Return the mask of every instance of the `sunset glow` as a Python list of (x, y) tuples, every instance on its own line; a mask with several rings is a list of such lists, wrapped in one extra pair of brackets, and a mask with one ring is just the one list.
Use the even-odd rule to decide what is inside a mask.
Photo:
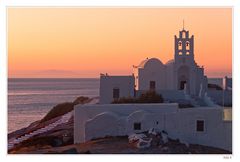
[(98, 78), (100, 73), (107, 73), (117, 75), (124, 75), (132, 73), (132, 65), (137, 65), (146, 58), (157, 57), (164, 63), (174, 58), (174, 37), (182, 28), (183, 18), (185, 21), (185, 29), (190, 31), (194, 36), (195, 46), (194, 52), (196, 61), (200, 66), (204, 66), (206, 74), (210, 77), (232, 76), (232, 8), (8, 8), (8, 65), (9, 77), (28, 77), (32, 78), (39, 77), (51, 78), (60, 77), (91, 77)]

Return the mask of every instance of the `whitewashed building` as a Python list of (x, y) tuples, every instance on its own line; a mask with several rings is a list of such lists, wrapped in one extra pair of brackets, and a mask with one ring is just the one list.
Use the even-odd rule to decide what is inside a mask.
[[(111, 103), (117, 96), (122, 97), (134, 97), (134, 95), (138, 95), (145, 91), (154, 90), (161, 94), (165, 99), (175, 101), (178, 99), (185, 99), (187, 95), (192, 96), (196, 96), (202, 98), (207, 90), (207, 78), (204, 74), (204, 68), (197, 65), (194, 58), (194, 36), (190, 36), (188, 30), (187, 32), (184, 28), (181, 32), (180, 30), (178, 38), (175, 34), (175, 48), (174, 59), (169, 61), (165, 65), (159, 59), (155, 58), (146, 59), (142, 61), (139, 65), (134, 67), (138, 70), (133, 76), (117, 76), (100, 75), (100, 103)], [(125, 93), (126, 89), (131, 91), (135, 89), (136, 93)], [(131, 83), (134, 82), (135, 84)]]
[(101, 75), (100, 78), (100, 103), (110, 103), (115, 99), (117, 99), (123, 97), (133, 97), (134, 95), (134, 84), (135, 84), (133, 75), (127, 76), (108, 76), (107, 74), (105, 75)]
[[(175, 36), (175, 48), (174, 59), (164, 64), (157, 58), (152, 58), (144, 60), (136, 67), (137, 71), (135, 74), (127, 76), (110, 76), (107, 74), (101, 74), (100, 79), (100, 97), (99, 104), (89, 105), (77, 105), (74, 109), (74, 143), (82, 143), (90, 140), (96, 138), (108, 136), (120, 136), (129, 135), (133, 133), (139, 133), (153, 128), (166, 131), (170, 138), (193, 144), (198, 144), (220, 148), (231, 151), (232, 149), (232, 131), (231, 110), (226, 114), (224, 109), (215, 104), (207, 94), (208, 90), (208, 82), (207, 78), (204, 74), (204, 68), (197, 65), (194, 59), (194, 37), (189, 35), (189, 31), (183, 30), (179, 32), (179, 37)], [(136, 97), (147, 90), (152, 90), (162, 95), (164, 99), (165, 103), (149, 104), (110, 104), (116, 99), (124, 97)], [(178, 103), (182, 100), (186, 100), (192, 103), (195, 107), (180, 109)], [(231, 86), (231, 81), (226, 81), (225, 87)], [(174, 103), (166, 103), (169, 101)]]

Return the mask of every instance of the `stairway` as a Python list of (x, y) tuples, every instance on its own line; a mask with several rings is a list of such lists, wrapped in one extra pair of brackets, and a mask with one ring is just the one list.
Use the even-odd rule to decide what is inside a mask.
[[(57, 126), (61, 124), (67, 123), (73, 115), (73, 112), (74, 110), (71, 111), (65, 114), (58, 120), (44, 127), (38, 129), (34, 131), (27, 134), (25, 134), (18, 138), (13, 138), (8, 140), (8, 150), (12, 149), (14, 146), (36, 135), (38, 135), (44, 133), (51, 130)], [(93, 98), (89, 103), (86, 103), (86, 105), (90, 105), (97, 104), (99, 102), (99, 98), (95, 97), (97, 98)]]
[(58, 120), (46, 126), (29, 133), (22, 136), (18, 138), (13, 138), (8, 141), (8, 150), (13, 148), (15, 145), (20, 143), (36, 135), (38, 135), (46, 132), (51, 130), (57, 126), (61, 124), (67, 123), (72, 116), (73, 115), (73, 111), (71, 111), (69, 112), (64, 115)]
[(189, 101), (190, 101), (191, 104), (195, 107), (199, 107), (200, 106), (198, 102), (196, 97), (190, 95), (185, 93), (185, 99)]
[(215, 103), (212, 99), (212, 98), (207, 95), (207, 92), (204, 96), (204, 100), (207, 105), (207, 106), (214, 107), (221, 107)]

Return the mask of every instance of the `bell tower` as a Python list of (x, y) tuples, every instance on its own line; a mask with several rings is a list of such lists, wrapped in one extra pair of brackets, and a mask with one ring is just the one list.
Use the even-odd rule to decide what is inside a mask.
[(182, 64), (191, 63), (189, 64), (194, 63), (194, 38), (193, 34), (190, 38), (189, 33), (189, 31), (185, 30), (184, 27), (184, 20), (183, 22), (183, 28), (180, 32), (179, 30), (179, 34), (178, 38), (175, 34), (175, 62), (178, 63)]

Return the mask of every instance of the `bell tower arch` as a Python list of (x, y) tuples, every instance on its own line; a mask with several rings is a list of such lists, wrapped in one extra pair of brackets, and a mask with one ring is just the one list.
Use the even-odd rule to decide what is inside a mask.
[(182, 65), (190, 63), (190, 64), (195, 62), (194, 59), (194, 36), (189, 36), (189, 31), (185, 30), (183, 24), (183, 29), (180, 31), (178, 36), (175, 35), (174, 38), (175, 36), (175, 62)]

